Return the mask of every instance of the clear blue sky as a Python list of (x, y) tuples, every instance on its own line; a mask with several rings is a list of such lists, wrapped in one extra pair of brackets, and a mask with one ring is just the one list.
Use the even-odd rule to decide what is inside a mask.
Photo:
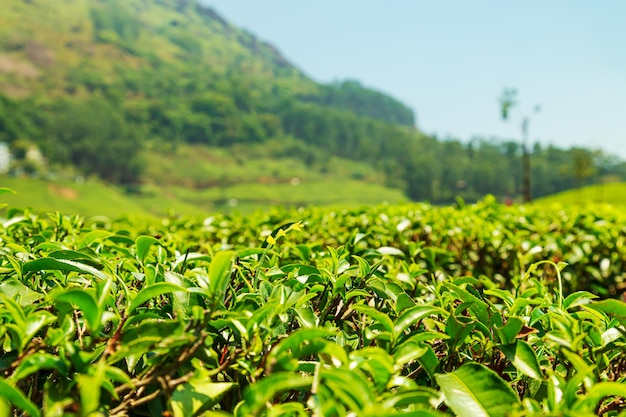
[[(322, 82), (351, 78), (396, 97), (414, 109), (419, 129), (442, 138), (452, 137), (467, 141), (474, 137), (520, 138), (520, 119), (539, 103), (543, 109), (530, 120), (530, 140), (564, 147), (579, 146), (602, 149), (626, 159), (626, 23), (626, 1), (536, 0), (523, 1), (399, 0), (388, 2), (369, 0), (321, 0), (313, 1), (275, 0), (201, 0), (212, 6), (228, 20), (276, 46), (284, 55), (313, 79)], [(505, 86), (518, 89), (519, 104), (509, 122), (501, 122), (497, 100)]]

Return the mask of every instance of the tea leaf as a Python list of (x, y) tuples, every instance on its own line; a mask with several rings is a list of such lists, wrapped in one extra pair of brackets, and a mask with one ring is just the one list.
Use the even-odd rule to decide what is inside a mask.
[(535, 379), (539, 380), (543, 380), (542, 372), (536, 355), (532, 348), (525, 342), (521, 340), (517, 340), (516, 342), (508, 345), (500, 346), (500, 349), (505, 355), (521, 373)]
[(466, 363), (455, 371), (447, 374), (437, 374), (436, 379), (445, 396), (445, 403), (460, 417), (506, 417), (513, 407), (519, 400), (514, 391), (494, 372), (483, 365), (475, 363)]
[(23, 264), (22, 269), (23, 273), (43, 271), (52, 270), (56, 270), (66, 272), (80, 272), (89, 274), (101, 279), (106, 279), (106, 275), (102, 272), (90, 265), (83, 264), (83, 263), (68, 259), (58, 259), (47, 257), (49, 258), (42, 258), (27, 262)]
[(175, 292), (186, 292), (186, 289), (178, 285), (166, 282), (159, 282), (143, 289), (135, 296), (130, 304), (127, 309), (127, 314), (131, 314), (134, 310), (143, 304), (147, 301), (158, 296)]
[(621, 325), (626, 326), (626, 303), (618, 300), (613, 299), (609, 299), (595, 302), (586, 305), (584, 307), (603, 312), (609, 316), (613, 317), (619, 321)]
[(218, 299), (222, 298), (230, 281), (231, 271), (235, 255), (235, 251), (225, 251), (221, 252), (218, 252), (212, 260), (209, 267), (209, 289), (212, 296)]
[(229, 391), (238, 385), (236, 383), (226, 382), (213, 382), (200, 379), (193, 379), (188, 382), (178, 386), (172, 395), (170, 402), (174, 417), (183, 417), (199, 415), (202, 411), (206, 411), (215, 405)]
[(268, 375), (257, 383), (246, 388), (243, 394), (243, 402), (241, 406), (235, 413), (235, 417), (242, 417), (255, 416), (259, 415), (268, 402), (278, 394), (287, 391), (297, 390), (309, 390), (313, 381), (313, 376), (302, 376), (298, 374), (284, 372)]
[(144, 263), (150, 249), (153, 244), (159, 244), (159, 240), (151, 236), (142, 235), (137, 238), (135, 243), (136, 247), (137, 257), (142, 264)]
[(83, 314), (87, 323), (87, 325), (91, 332), (97, 333), (100, 327), (100, 312), (97, 304), (94, 298), (89, 293), (79, 289), (71, 289), (67, 290), (60, 290), (50, 295), (52, 300), (69, 303), (77, 306)]
[(4, 380), (0, 378), (0, 398), (2, 398), (13, 404), (17, 408), (22, 410), (32, 417), (40, 417), (41, 415), (38, 409), (20, 390), (13, 386), (9, 384)]

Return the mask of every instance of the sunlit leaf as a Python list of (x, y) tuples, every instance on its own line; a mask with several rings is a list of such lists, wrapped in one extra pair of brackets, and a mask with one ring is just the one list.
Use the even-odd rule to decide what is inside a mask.
[(31, 338), (44, 327), (56, 321), (58, 318), (48, 311), (43, 310), (39, 311), (32, 312), (26, 317), (24, 330), (25, 336), (29, 339)]
[(603, 301), (593, 302), (584, 306), (584, 307), (603, 312), (609, 316), (614, 318), (618, 320), (621, 324), (626, 326), (626, 303), (615, 299), (601, 300)]
[(599, 296), (593, 294), (586, 291), (579, 291), (574, 293), (570, 294), (564, 299), (563, 304), (563, 308), (567, 309), (586, 304), (588, 304)]
[(184, 417), (196, 415), (201, 412), (210, 408), (219, 402), (222, 397), (230, 390), (237, 386), (237, 383), (227, 382), (214, 382), (197, 379), (193, 379), (188, 382), (177, 387), (172, 396), (170, 401), (174, 417)]
[(490, 322), (489, 306), (482, 300), (477, 297), (466, 290), (453, 284), (445, 282), (444, 285), (451, 290), (465, 303), (469, 303), (469, 307), (471, 311), (475, 314), (476, 318), (483, 324), (488, 326)]
[(337, 399), (345, 404), (347, 408), (354, 412), (357, 412), (375, 401), (374, 393), (363, 377), (355, 372), (347, 369), (339, 368), (324, 370), (319, 373), (323, 383), (329, 386)]
[(52, 294), (51, 298), (56, 301), (69, 303), (77, 306), (83, 314), (87, 323), (88, 328), (95, 333), (100, 329), (100, 311), (96, 302), (92, 295), (80, 289), (70, 289), (68, 290), (60, 290)]
[(378, 252), (384, 255), (400, 256), (401, 257), (405, 256), (404, 252), (396, 248), (387, 246), (385, 246), (377, 249)]
[(235, 254), (233, 251), (223, 251), (217, 253), (210, 263), (209, 272), (209, 288), (213, 296), (217, 298), (222, 298), (229, 283)]
[(51, 354), (39, 352), (28, 356), (21, 361), (10, 378), (11, 380), (18, 381), (32, 374), (45, 369), (55, 370), (62, 375), (66, 375), (68, 370), (68, 369), (64, 361), (59, 357)]
[(82, 240), (82, 244), (87, 247), (91, 246), (93, 244), (101, 241), (112, 235), (112, 233), (108, 231), (104, 230), (93, 230), (83, 236)]
[(516, 317), (509, 317), (504, 325), (495, 329), (499, 337), (501, 343), (506, 344), (511, 344), (516, 338), (521, 330), (523, 326), (522, 320)]
[(357, 304), (352, 307), (354, 310), (364, 314), (370, 317), (383, 326), (388, 332), (392, 332), (394, 326), (393, 322), (388, 315), (372, 307), (365, 305), (361, 304)]
[(11, 278), (0, 283), (0, 294), (4, 294), (8, 298), (15, 300), (19, 300), (19, 304), (22, 306), (32, 305), (46, 296), (29, 288), (17, 279)]
[(500, 349), (505, 355), (521, 373), (535, 379), (539, 380), (543, 380), (542, 372), (536, 355), (531, 346), (522, 340), (518, 340), (514, 343), (501, 346)]
[[(79, 262), (79, 263), (91, 266), (99, 270), (103, 269), (105, 267), (100, 260), (95, 257), (83, 252), (74, 251), (70, 250), (58, 250), (50, 253), (47, 257), (62, 260), (67, 260)], [(84, 250), (90, 250), (85, 248), (84, 248)]]
[[(308, 328), (295, 331), (286, 338), (280, 341), (269, 353), (266, 360), (266, 366), (270, 369), (275, 368), (284, 369), (288, 367), (288, 362), (299, 358), (302, 353), (303, 347), (306, 347), (306, 353), (310, 355), (313, 354), (319, 354), (325, 351), (326, 344), (324, 339), (335, 335), (335, 333), (327, 329), (317, 328)], [(343, 352), (342, 356), (338, 359), (344, 362), (347, 360), (347, 355)], [(325, 343), (315, 344), (316, 340), (319, 340)]]
[(402, 366), (408, 363), (418, 359), (422, 357), (428, 351), (427, 347), (415, 342), (410, 342), (410, 341), (397, 347), (394, 353), (394, 357), (397, 365)]
[(47, 257), (49, 258), (42, 258), (27, 262), (22, 267), (23, 274), (24, 273), (51, 270), (57, 270), (65, 272), (80, 272), (89, 274), (101, 279), (106, 279), (106, 274), (90, 265), (84, 264), (83, 263), (67, 259), (58, 259)]
[(283, 372), (270, 375), (262, 379), (257, 383), (249, 386), (244, 390), (243, 397), (243, 404), (238, 409), (235, 414), (236, 417), (247, 417), (257, 415), (266, 407), (266, 404), (278, 394), (288, 391), (297, 390), (295, 391), (309, 390), (313, 381), (313, 376), (303, 376), (293, 373)]
[(576, 403), (571, 407), (575, 411), (577, 410), (582, 412), (587, 411), (595, 411), (599, 402), (608, 397), (621, 397), (622, 399), (626, 399), (626, 384), (617, 382), (601, 382), (596, 384), (595, 384), (587, 391), (586, 395), (582, 395)]
[(144, 263), (150, 249), (153, 244), (159, 244), (159, 240), (151, 236), (142, 235), (137, 238), (135, 244), (136, 245), (137, 257), (141, 263)]
[(404, 311), (400, 316), (399, 316), (394, 325), (393, 333), (395, 338), (402, 334), (407, 328), (419, 321), (431, 315), (441, 315), (445, 317), (450, 313), (438, 307), (427, 305), (419, 305)]
[(519, 402), (517, 395), (508, 384), (494, 372), (483, 365), (475, 363), (466, 363), (453, 372), (445, 374), (436, 374), (436, 380), (445, 396), (445, 402), (454, 412), (458, 417), (504, 417), (508, 415), (515, 404)]

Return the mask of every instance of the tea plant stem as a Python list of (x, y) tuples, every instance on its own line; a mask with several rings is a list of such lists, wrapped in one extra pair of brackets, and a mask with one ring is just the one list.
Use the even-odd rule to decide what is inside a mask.
[(613, 398), (610, 402), (603, 404), (601, 403), (598, 407), (596, 414), (599, 416), (602, 416), (612, 411), (620, 412), (626, 408), (626, 401), (622, 398)]
[(111, 354), (115, 352), (117, 343), (118, 344), (122, 334), (122, 329), (128, 318), (125, 314), (121, 319), (112, 337), (108, 341), (105, 350), (103, 354), (103, 358), (107, 357)]
[(259, 277), (261, 268), (264, 261), (268, 253), (271, 246), (272, 245), (268, 244), (260, 258), (256, 269), (255, 272), (253, 283), (252, 282), (253, 289), (258, 290)]

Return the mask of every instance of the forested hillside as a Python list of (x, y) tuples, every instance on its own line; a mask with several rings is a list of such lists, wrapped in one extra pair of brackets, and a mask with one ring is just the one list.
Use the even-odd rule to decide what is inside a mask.
[[(351, 81), (323, 85), (315, 82), (271, 45), (229, 23), (213, 9), (188, 0), (3, 0), (0, 16), (0, 142), (8, 143), (14, 160), (10, 171), (16, 174), (63, 175), (96, 175), (110, 183), (133, 184), (133, 191), (140, 192), (143, 184), (168, 180), (168, 175), (147, 175), (149, 161), (188, 145), (229, 149), (232, 159), (251, 158), (260, 148), (271, 149), (276, 158), (297, 157), (311, 170), (332, 177), (335, 167), (328, 165), (330, 155), (362, 163), (377, 173), (375, 180), (362, 178), (357, 170), (352, 175), (356, 181), (372, 181), (401, 190), (410, 198), (446, 203), (458, 195), (473, 200), (487, 193), (513, 197), (519, 194), (521, 149), (516, 143), (476, 140), (467, 145), (455, 140), (437, 140), (418, 131), (414, 111), (395, 99)], [(533, 154), (534, 191), (535, 196), (543, 195), (602, 179), (620, 180), (626, 177), (625, 164), (595, 151), (534, 147)], [(228, 175), (220, 173), (218, 177), (188, 179), (193, 188), (207, 187)], [(40, 150), (41, 158), (32, 158), (32, 149)], [(242, 147), (256, 151), (241, 152)]]

